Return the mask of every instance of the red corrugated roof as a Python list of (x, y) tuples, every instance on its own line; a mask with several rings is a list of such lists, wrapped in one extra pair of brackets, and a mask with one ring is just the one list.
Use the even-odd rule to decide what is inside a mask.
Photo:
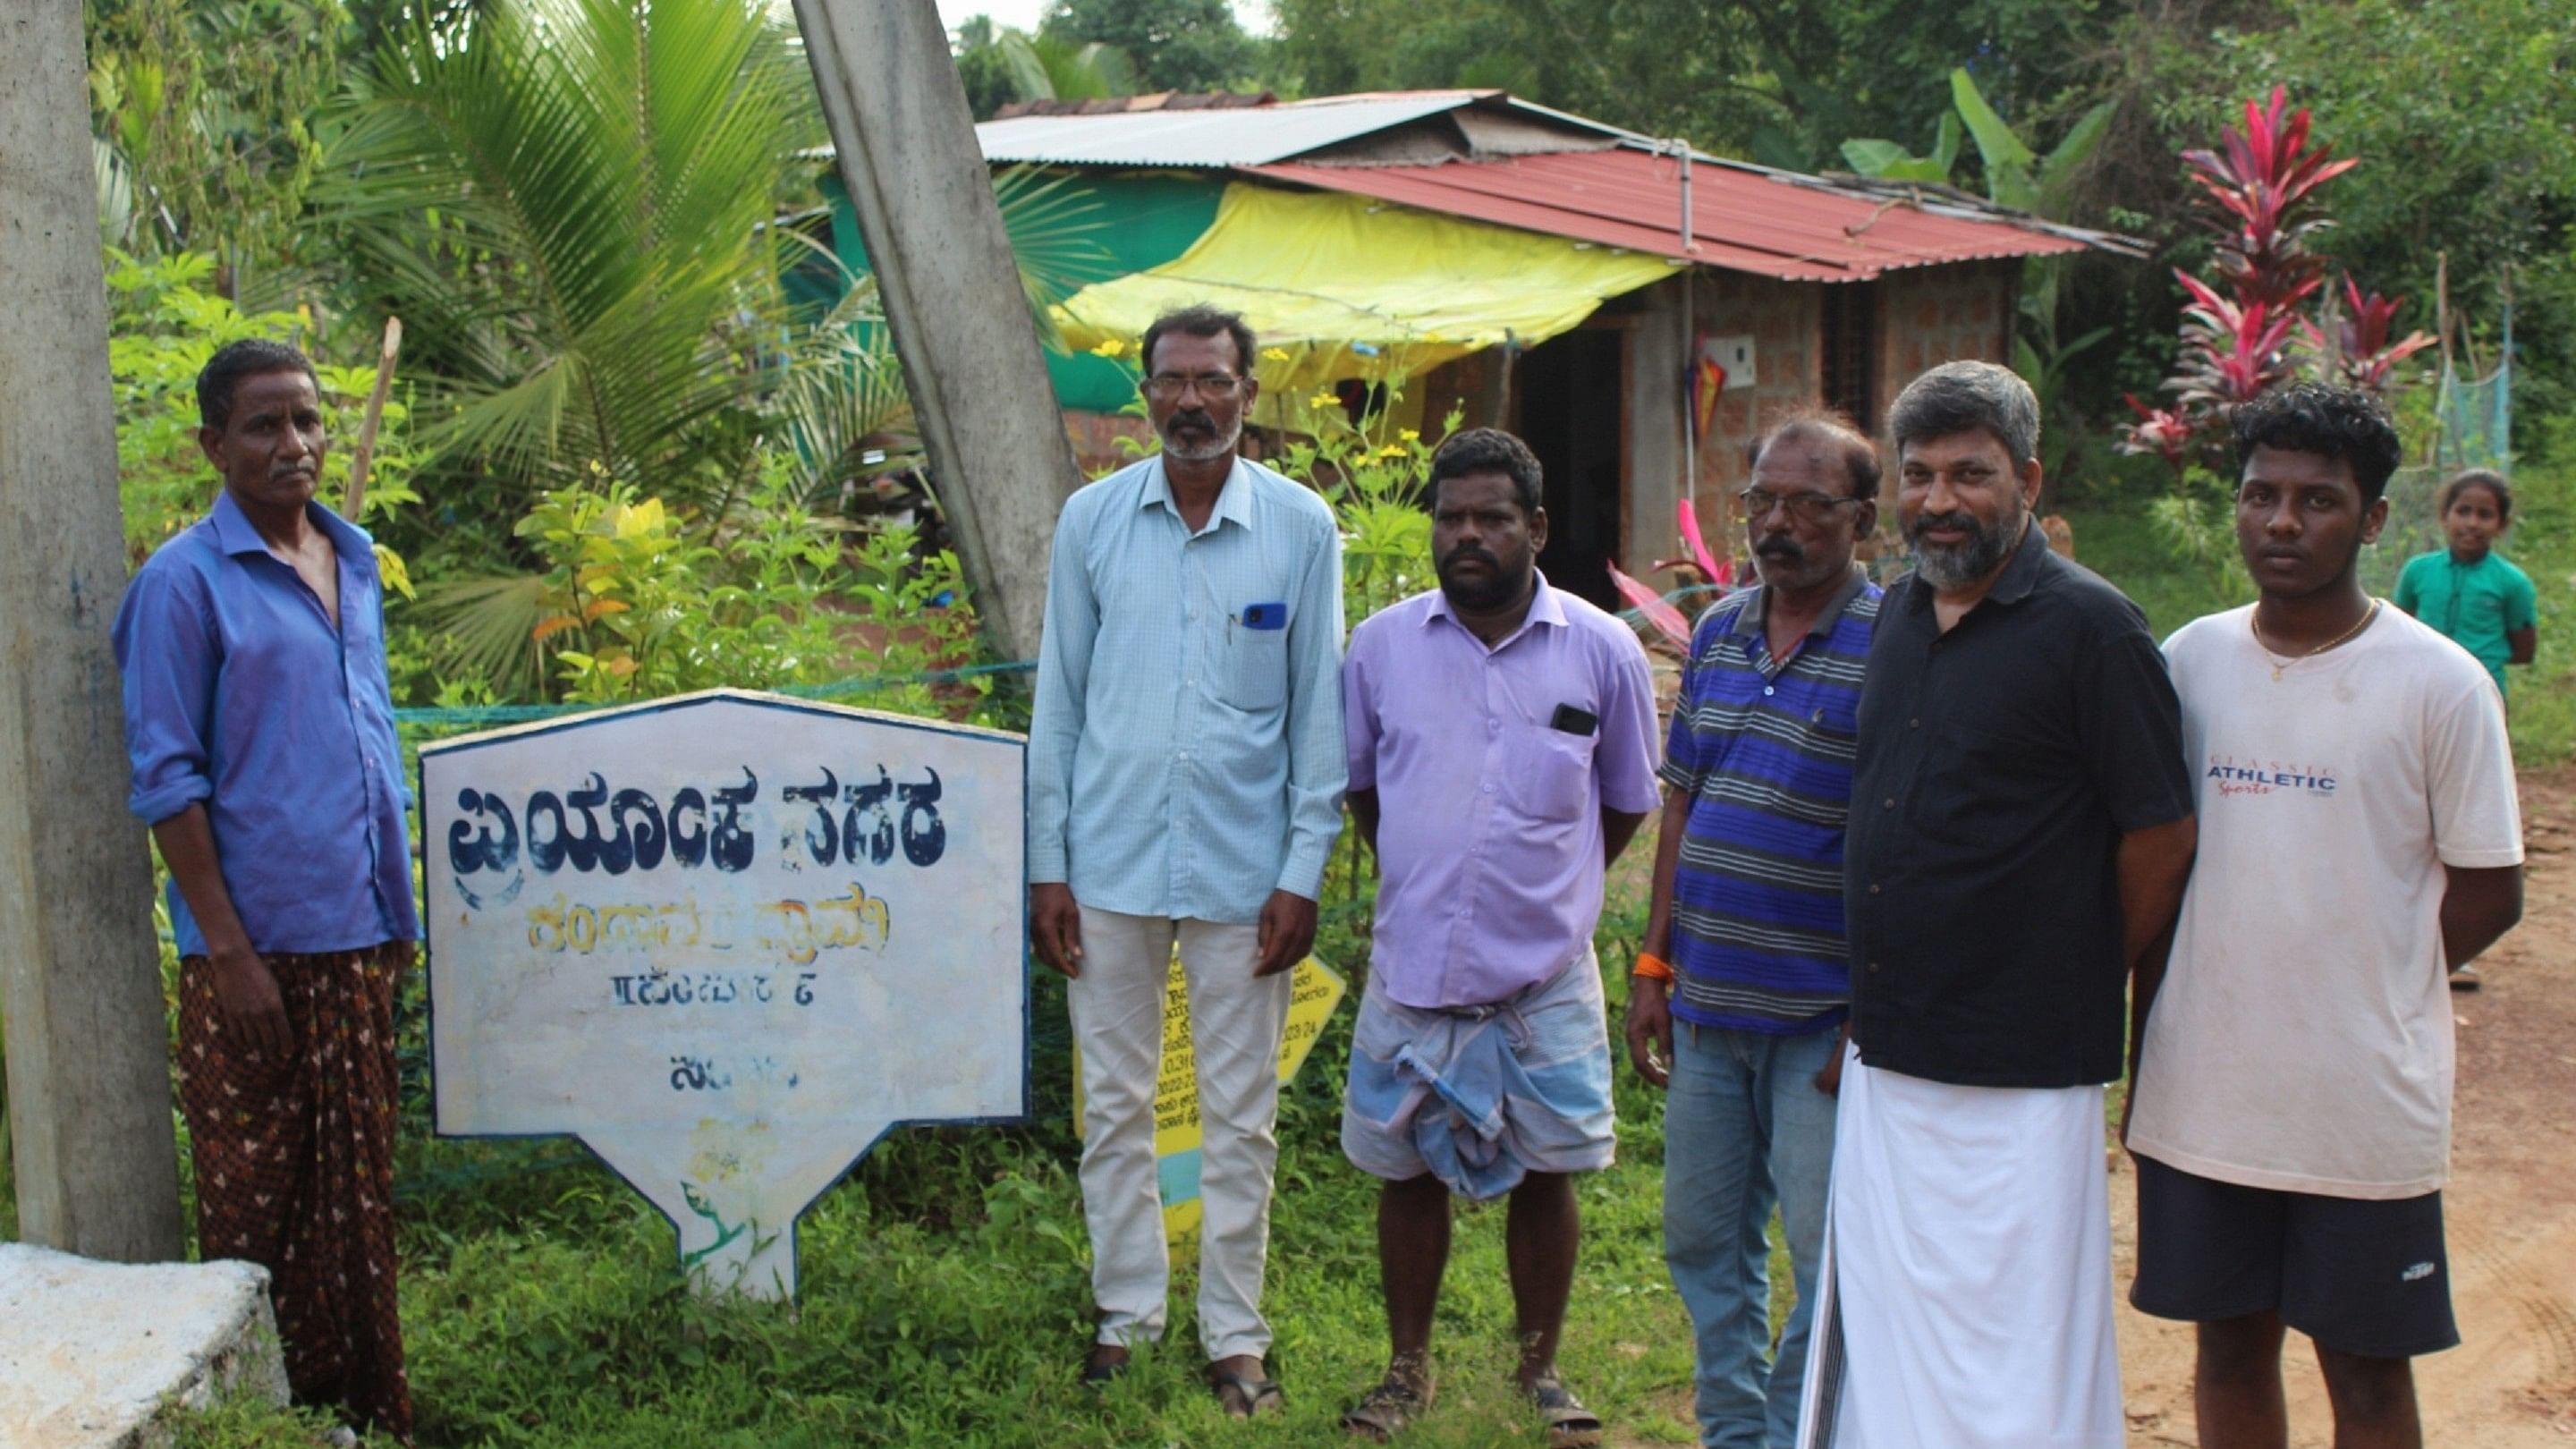
[(1530, 231), (1683, 258), (1700, 264), (1797, 281), (1861, 281), (1890, 270), (1982, 259), (2073, 253), (2085, 244), (2001, 220), (1937, 213), (1905, 201), (1822, 189), (1749, 168), (1699, 162), (1691, 168), (1694, 253), (1679, 240), (1679, 157), (1621, 146), (1605, 151), (1557, 153), (1438, 165), (1332, 166), (1291, 161), (1237, 168), (1265, 178), (1354, 194)]

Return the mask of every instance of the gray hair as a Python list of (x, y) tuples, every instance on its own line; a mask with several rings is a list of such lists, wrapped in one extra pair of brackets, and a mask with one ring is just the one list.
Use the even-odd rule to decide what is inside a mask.
[(1908, 385), (1891, 406), (1888, 417), (1889, 432), (1900, 454), (1908, 445), (1981, 428), (2003, 444), (2017, 468), (2035, 461), (2040, 429), (2039, 407), (2031, 388), (2010, 369), (1983, 361), (1954, 361), (1931, 368)]

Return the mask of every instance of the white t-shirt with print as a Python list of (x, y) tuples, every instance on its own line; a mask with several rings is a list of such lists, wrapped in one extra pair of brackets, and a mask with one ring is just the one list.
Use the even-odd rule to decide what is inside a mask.
[(2448, 1170), (2455, 1031), (2438, 923), (2448, 867), (2499, 868), (2523, 861), (2515, 779), (2501, 699), (2482, 666), (2455, 643), (2389, 606), (2352, 642), (2281, 669), (2252, 635), (2250, 606), (2199, 619), (2165, 643), (2196, 779), (2199, 844), (2166, 977), (2149, 1019), (2129, 1140), (2131, 1150), (2198, 1176), (2255, 1187), (2359, 1199), (2404, 1199), (2438, 1190)]

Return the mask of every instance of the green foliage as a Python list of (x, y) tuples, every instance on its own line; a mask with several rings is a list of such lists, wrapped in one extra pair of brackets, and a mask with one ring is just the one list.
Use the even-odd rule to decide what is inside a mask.
[[(1372, 438), (1383, 429), (1342, 425), (1318, 438), (1294, 441), (1275, 462), (1282, 472), (1315, 485), (1334, 509), (1343, 539), (1344, 618), (1350, 627), (1391, 604), (1436, 585), (1427, 494), (1431, 450), (1416, 429), (1401, 429), (1391, 438)], [(1453, 411), (1444, 424), (1443, 434), (1457, 429), (1461, 415)]]
[(214, 1405), (200, 1410), (172, 1412), (168, 1417), (171, 1449), (313, 1449), (337, 1422), (327, 1410), (313, 1408), (300, 1410), (272, 1404), (254, 1395), (237, 1393), (221, 1396)]
[(1999, 111), (2027, 131), (2083, 108), (2071, 93), (2098, 65), (2100, 28), (2123, 8), (2110, 0), (1975, 0), (1959, 5), (1924, 5), (1908, 0), (1839, 0), (1833, 5), (1711, 5), (1699, 0), (1276, 0), (1273, 80), (1307, 94), (1500, 83), (1519, 96), (1654, 135), (1683, 137), (1718, 152), (1806, 171), (1839, 162), (1835, 143), (1848, 135), (1897, 135), (1950, 106), (1948, 76), (1969, 64)]
[(2314, 241), (2336, 264), (2414, 302), (2410, 324), (2429, 326), (2438, 258), (2447, 253), (2452, 301), (2489, 346), (2496, 340), (2504, 290), (2513, 290), (2523, 371), (2517, 382), (2526, 414), (2565, 414), (2576, 393), (2576, 88), (2576, 12), (2553, 0), (2279, 0), (2215, 18), (2220, 25), (2178, 30), (2143, 15), (2126, 23), (2117, 46), (2137, 58), (2137, 89), (2169, 145), (2201, 143), (2244, 97), (2281, 84), (2313, 111), (2317, 132), (2366, 165), (2355, 181), (2335, 188), (2335, 228)]
[(1926, 156), (1912, 156), (1898, 143), (1875, 139), (1855, 139), (1842, 142), (1841, 152), (1856, 174), (1876, 179), (1947, 184), (1951, 179), (1963, 137), (1956, 112), (1944, 111), (1940, 116), (1934, 150)]
[(323, 251), (296, 222), (320, 160), (310, 117), (339, 78), (346, 15), (338, 0), (84, 0), (91, 126), (97, 140), (104, 240), (147, 257), (186, 249), (221, 257), (228, 269), (290, 269), (318, 262)]
[[(908, 524), (854, 529), (807, 513), (792, 469), (774, 460), (732, 514), (693, 534), (688, 516), (601, 473), (590, 486), (551, 490), (515, 529), (547, 566), (535, 590), (536, 617), (527, 637), (550, 658), (564, 699), (584, 703), (627, 702), (717, 686), (762, 688), (829, 683), (860, 672), (909, 676), (970, 660), (976, 641), (959, 563), (947, 550), (917, 558), (917, 534)], [(925, 684), (869, 695), (870, 707), (937, 714), (942, 697)]]
[(2147, 515), (2175, 562), (2198, 578), (2203, 589), (2224, 608), (2252, 601), (2256, 590), (2244, 569), (2234, 527), (2233, 487), (2207, 469), (2195, 466), (2183, 473), (2175, 488), (2150, 500)]
[[(120, 495), (129, 559), (138, 563), (169, 536), (205, 515), (222, 484), (198, 446), (199, 415), (194, 386), (197, 375), (217, 348), (250, 337), (295, 342), (308, 326), (306, 317), (287, 312), (242, 313), (232, 301), (207, 289), (216, 265), (204, 253), (176, 252), (146, 262), (110, 247), (106, 279), (111, 299), (110, 366), (117, 402)], [(318, 496), (335, 510), (345, 502), (353, 444), (377, 376), (375, 368), (317, 365), (316, 372), (335, 445), (326, 457)], [(419, 501), (409, 484), (416, 464), (408, 444), (410, 408), (401, 393), (389, 395), (377, 439), (363, 513), (378, 520)], [(405, 560), (381, 543), (376, 551), (386, 584), (398, 595), (411, 593)]]
[(445, 410), (423, 430), (444, 472), (474, 472), (504, 485), (490, 506), (516, 517), (539, 490), (578, 482), (594, 462), (641, 492), (690, 503), (711, 503), (751, 478), (763, 400), (811, 348), (836, 355), (844, 331), (808, 338), (791, 328), (778, 282), (783, 260), (804, 250), (768, 225), (796, 148), (820, 137), (810, 76), (778, 24), (740, 0), (650, 6), (611, 0), (499, 0), (475, 7), (466, 34), (407, 26), (358, 82), (318, 198), (324, 217), (351, 239), (351, 266), (375, 308), (404, 316), (420, 370), (434, 375)]
[(1052, 40), (1070, 46), (1106, 48), (1134, 65), (1127, 84), (1109, 94), (1160, 91), (1212, 91), (1234, 87), (1253, 71), (1257, 44), (1243, 31), (1228, 0), (1056, 0), (1041, 27), (1040, 43)]

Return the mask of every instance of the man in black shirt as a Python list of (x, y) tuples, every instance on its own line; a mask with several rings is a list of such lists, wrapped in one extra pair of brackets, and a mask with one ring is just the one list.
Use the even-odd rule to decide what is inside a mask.
[(2196, 836), (2176, 698), (2141, 612), (2101, 578), (2051, 553), (2028, 514), (2041, 488), (2036, 400), (2018, 377), (1995, 365), (1961, 361), (1927, 371), (1899, 396), (1889, 416), (1899, 463), (1898, 520), (1918, 567), (1886, 592), (1864, 687), (1845, 870), (1855, 1029), (1842, 1087), (1831, 1209), (1832, 1331), (1814, 1357), (1804, 1443), (1813, 1446), (2024, 1444), (2116, 1449), (2124, 1434), (2110, 1290), (2103, 1084), (2121, 1075), (2124, 979), (2173, 921)]

